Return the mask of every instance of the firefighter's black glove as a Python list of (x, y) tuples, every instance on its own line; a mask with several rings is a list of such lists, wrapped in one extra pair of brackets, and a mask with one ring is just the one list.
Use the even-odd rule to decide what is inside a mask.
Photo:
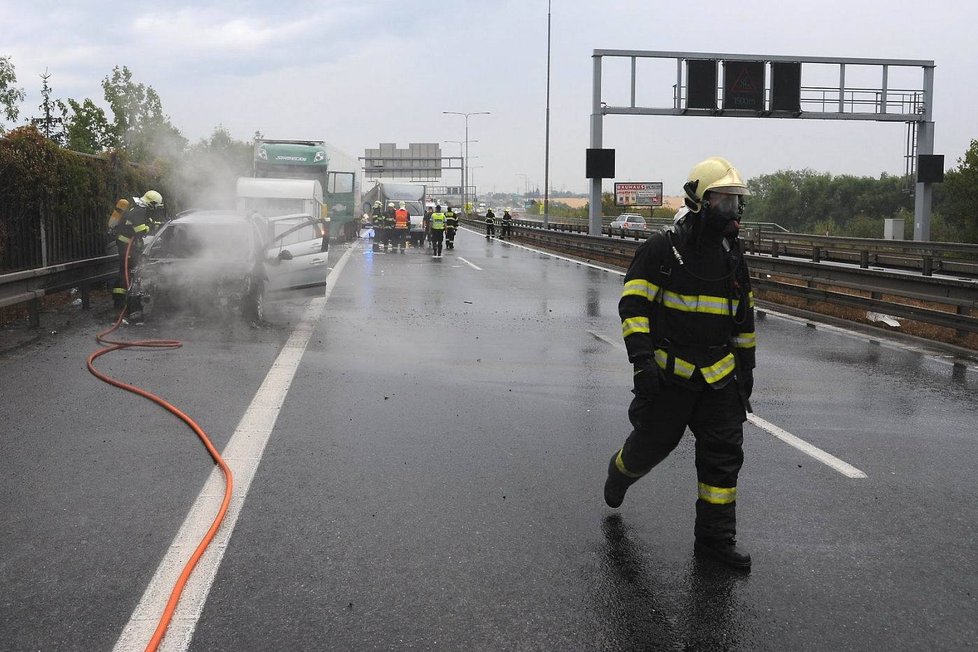
[(633, 365), (633, 373), (634, 393), (641, 396), (648, 397), (654, 396), (659, 392), (661, 383), (659, 367), (650, 359), (636, 361)]
[(751, 397), (754, 383), (753, 370), (751, 369), (743, 369), (738, 371), (738, 380), (740, 383), (745, 397), (749, 399)]

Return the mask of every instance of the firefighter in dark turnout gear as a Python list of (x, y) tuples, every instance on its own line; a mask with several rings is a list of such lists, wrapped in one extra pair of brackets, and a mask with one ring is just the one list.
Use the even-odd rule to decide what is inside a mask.
[(688, 426), (695, 438), (695, 463), (698, 481), (695, 530), (695, 551), (737, 568), (750, 568), (751, 556), (735, 545), (737, 482), (743, 459), (743, 426), (752, 390), (755, 359), (754, 304), (747, 267), (737, 237), (744, 196), (750, 194), (738, 171), (726, 160), (715, 156), (695, 165), (684, 188), (686, 205), (672, 229), (654, 234), (638, 248), (626, 274), (619, 306), (624, 340), (634, 375), (634, 397), (627, 412), (633, 429), (622, 447), (611, 456), (603, 495), (609, 507), (620, 507), (628, 487), (665, 459), (678, 444)]
[(507, 208), (504, 212), (502, 219), (502, 226), (500, 238), (503, 239), (511, 238), (511, 232), (513, 219), (508, 209)]
[(382, 203), (377, 199), (373, 205), (371, 220), (373, 227), (374, 234), (372, 250), (376, 252), (380, 251), (383, 245), (384, 224), (386, 219)]
[(386, 211), (383, 217), (383, 226), (382, 247), (387, 252), (391, 251), (392, 246), (396, 246), (394, 241), (395, 239), (394, 229), (396, 218), (395, 219), (396, 209), (393, 202), (388, 202)]
[[(163, 199), (159, 192), (150, 189), (141, 198), (133, 197), (131, 202), (123, 198), (118, 201), (109, 219), (109, 229), (115, 235), (119, 261), (119, 269), (113, 289), (113, 304), (117, 310), (126, 306), (128, 298), (127, 268), (131, 278), (133, 269), (139, 258), (142, 246), (142, 238), (150, 233), (158, 224), (163, 205)], [(140, 309), (134, 306), (130, 311), (135, 312)]]
[(454, 249), (454, 241), (458, 225), (458, 219), (457, 215), (452, 209), (450, 205), (447, 205), (445, 212), (445, 247), (448, 249)]

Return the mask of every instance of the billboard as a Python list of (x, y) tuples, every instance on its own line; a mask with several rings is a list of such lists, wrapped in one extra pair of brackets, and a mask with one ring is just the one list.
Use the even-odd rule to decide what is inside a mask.
[(615, 182), (614, 187), (616, 205), (623, 206), (650, 206), (657, 207), (662, 206), (662, 192), (663, 186), (662, 182)]

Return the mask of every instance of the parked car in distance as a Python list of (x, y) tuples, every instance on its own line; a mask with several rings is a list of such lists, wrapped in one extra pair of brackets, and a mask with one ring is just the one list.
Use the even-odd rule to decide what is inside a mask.
[(623, 213), (613, 220), (609, 226), (613, 229), (642, 230), (649, 230), (644, 217), (640, 215), (628, 213)]
[(322, 221), (304, 213), (269, 217), (230, 211), (200, 210), (183, 213), (165, 224), (145, 248), (133, 274), (133, 296), (138, 296), (144, 316), (166, 309), (188, 309), (196, 313), (239, 312), (246, 320), (262, 321), (266, 292), (320, 286), (326, 283), (328, 238)]

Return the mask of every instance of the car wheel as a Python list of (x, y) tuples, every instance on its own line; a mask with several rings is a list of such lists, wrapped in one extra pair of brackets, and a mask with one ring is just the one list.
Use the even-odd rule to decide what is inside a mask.
[(243, 316), (246, 320), (254, 322), (262, 322), (264, 318), (264, 306), (265, 286), (264, 281), (256, 281), (253, 285), (252, 289), (245, 298), (242, 309)]

